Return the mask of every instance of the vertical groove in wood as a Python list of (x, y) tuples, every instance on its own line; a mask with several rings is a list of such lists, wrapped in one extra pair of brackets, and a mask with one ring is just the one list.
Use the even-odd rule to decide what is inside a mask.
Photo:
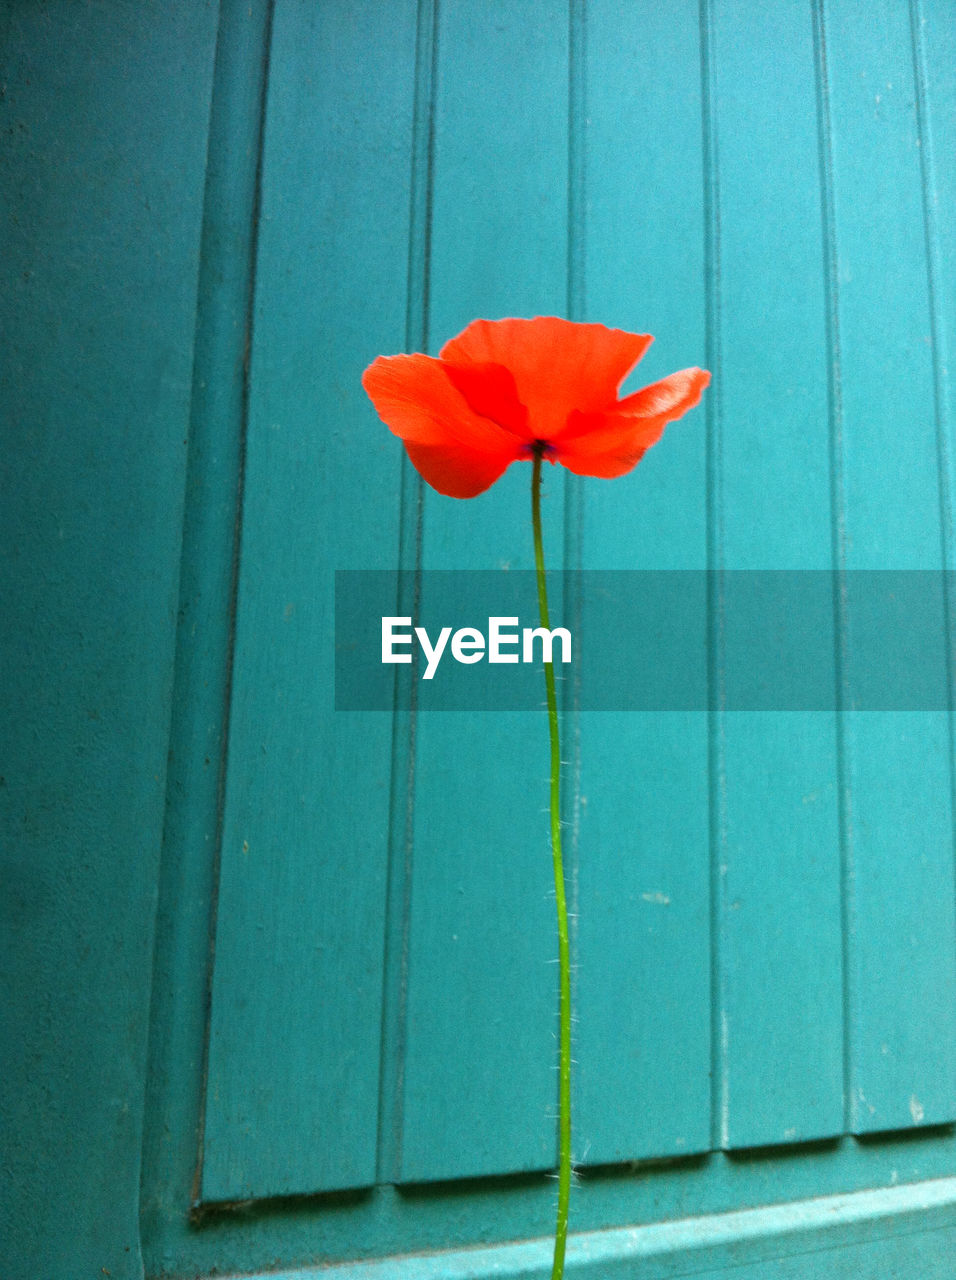
[[(578, 321), (585, 320), (586, 220), (586, 22), (586, 0), (569, 0), (568, 155), (567, 318)], [(580, 672), (575, 666), (562, 691), (561, 745), (562, 749), (562, 815), (566, 831), (565, 852), (572, 972), (572, 1017), (577, 1007), (579, 991), (578, 974), (580, 894), (580, 804), (581, 780)], [(581, 635), (582, 605), (579, 574), (582, 567), (584, 527), (584, 478), (564, 473), (564, 603), (566, 623), (574, 635)], [(572, 1149), (575, 1159), (583, 1162), (584, 1152), (575, 1145)], [(575, 1142), (575, 1117), (572, 1113), (572, 1142)], [(572, 1024), (572, 1053), (575, 1031)]]
[[(210, 263), (212, 246), (221, 247), (221, 230), (212, 231), (209, 224), (236, 201), (235, 175), (228, 163), (228, 156), (255, 156), (251, 184), (238, 194), (250, 212), (240, 240), (248, 255), (248, 268), (220, 303), (222, 315), (237, 312), (243, 316), (242, 328), (233, 332), (232, 349), (209, 367), (200, 358), (204, 348), (197, 333), (197, 357), (194, 368), (191, 437), (205, 406), (197, 404), (202, 391), (220, 380), (231, 381), (228, 370), (241, 369), (236, 415), (236, 451), (231, 549), (221, 724), (216, 777), (216, 818), (209, 918), (202, 1059), (202, 1100), (200, 1105), (196, 1165), (191, 1197), (197, 1203), (202, 1180), (207, 1106), (206, 1084), (209, 1064), (212, 996), (224, 817), (230, 714), (232, 699), (250, 391), (250, 361), (254, 324), (258, 238), (262, 190), (262, 168), (274, 0), (264, 0), (255, 16), (261, 26), (260, 54), (251, 110), (243, 114), (234, 110), (233, 96), (249, 87), (243, 74), (235, 75), (235, 65), (243, 35), (237, 15), (239, 6), (223, 5), (217, 42), (209, 147), (219, 152), (207, 161), (207, 185), (204, 202), (204, 240), (201, 272), (211, 279), (201, 279), (200, 299), (219, 293), (221, 263)], [(211, 324), (204, 307), (197, 318), (197, 328)], [(192, 540), (183, 540), (189, 554), (194, 554)], [(252, 64), (242, 69), (248, 77)]]
[[(403, 1126), (402, 1100), (404, 1080), (412, 862), (414, 854), (414, 825), (418, 658), (416, 651), (410, 665), (395, 667), (396, 705), (409, 705), (409, 712), (394, 711), (393, 720), (388, 883), (384, 956), (385, 975), (379, 1104), (378, 1181), (396, 1181), (400, 1169)], [(434, 124), (434, 94), (439, 0), (418, 0), (414, 100), (412, 129), (405, 351), (424, 351), (427, 343), (429, 302), (431, 212)], [(404, 454), (401, 461), (401, 498), (397, 560), (400, 571), (395, 615), (418, 617), (424, 518), (423, 482)]]
[[(932, 132), (928, 119), (926, 58), (922, 33), (923, 21), (920, 0), (910, 0), (909, 6), (915, 93), (915, 105), (926, 254), (934, 402), (939, 462), (939, 488), (942, 560), (945, 570), (953, 566), (953, 513), (950, 486), (950, 448), (947, 429), (941, 350), (944, 345), (944, 328), (942, 319), (940, 292), (941, 258), (936, 213), (938, 202)], [(951, 602), (947, 591), (947, 618), (951, 619)]]
[(708, 753), (711, 862), (711, 1028), (712, 1144), (717, 1149), (728, 1142), (729, 1109), (726, 1030), (721, 949), (722, 863), (726, 841), (726, 797), (722, 739), (723, 727), (722, 536), (720, 427), (721, 423), (720, 334), (720, 232), (718, 146), (716, 131), (712, 0), (700, 0), (701, 58), (705, 230), (706, 364), (713, 378), (704, 402), (707, 426), (706, 484), (707, 524), (709, 736)]
[(826, 295), (827, 389), (830, 435), (831, 551), (834, 588), (834, 615), (837, 785), (841, 872), (841, 913), (843, 1012), (843, 1099), (844, 1129), (850, 1125), (849, 1107), (852, 1094), (851, 1015), (851, 967), (848, 962), (849, 937), (852, 923), (853, 884), (850, 839), (850, 794), (846, 768), (844, 699), (845, 687), (846, 606), (844, 582), (846, 529), (843, 472), (842, 412), (837, 251), (833, 180), (833, 147), (827, 55), (824, 0), (812, 0), (820, 159), (821, 207), (824, 253), (823, 270)]
[(586, 13), (585, 0), (569, 0), (568, 173), (568, 251), (567, 316), (573, 320), (582, 320), (585, 294), (585, 249), (586, 137), (585, 133), (586, 75)]
[(406, 321), (407, 350), (424, 350), (428, 338), (432, 185), (434, 140), (434, 96), (439, 0), (419, 0), (417, 14), (415, 81), (411, 168), (411, 189), (409, 231), (408, 285)]

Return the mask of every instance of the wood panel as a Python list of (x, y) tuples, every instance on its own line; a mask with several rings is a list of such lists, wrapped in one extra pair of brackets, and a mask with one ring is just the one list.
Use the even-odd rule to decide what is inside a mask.
[[(718, 997), (715, 1016), (719, 1102), (715, 1139), (723, 1147), (763, 1146), (837, 1134), (842, 1130), (843, 1046), (840, 846), (836, 779), (837, 737), (834, 711), (775, 710), (774, 690), (768, 691), (767, 710), (743, 711), (737, 691), (755, 659), (751, 601), (760, 600), (761, 617), (778, 630), (789, 628), (800, 599), (801, 573), (828, 569), (832, 548), (827, 312), (813, 22), (809, 7), (799, 2), (762, 7), (716, 0), (709, 53), (716, 339), (712, 550), (718, 574), (714, 639), (717, 768), (714, 787)], [(819, 624), (833, 634), (833, 618), (825, 600)], [(766, 570), (789, 570), (790, 576), (760, 578)], [(832, 668), (823, 681), (836, 688)], [(821, 651), (832, 657), (833, 639)]]
[[(416, 741), (414, 842), (409, 929), (407, 1020), (400, 1178), (406, 1182), (548, 1167), (555, 1158), (557, 968), (550, 853), (547, 825), (547, 722), (543, 714), (482, 712), (422, 714)], [(473, 318), (563, 313), (566, 289), (568, 130), (568, 7), (554, 2), (485, 3), (446, 3), (439, 7), (428, 305), (428, 349), (436, 350)], [(489, 492), (465, 503), (428, 491), (424, 506), (423, 594), (427, 603), (428, 569), (531, 568), (530, 466), (514, 465)], [(546, 555), (552, 568), (562, 565), (563, 474), (549, 468), (544, 489)], [(543, 681), (541, 673), (528, 667), (528, 679)]]
[[(926, 234), (930, 206), (920, 154), (924, 139), (909, 12), (902, 5), (880, 4), (863, 16), (851, 5), (826, 5), (827, 69), (833, 124), (832, 150), (839, 344), (843, 544), (840, 550), (846, 577), (844, 681), (845, 813), (848, 865), (850, 1112), (853, 1131), (870, 1132), (952, 1120), (954, 1113), (954, 972), (952, 818), (950, 723), (946, 712), (908, 709), (886, 712), (866, 711), (865, 690), (874, 677), (862, 638), (875, 591), (866, 571), (875, 569), (940, 570), (943, 566), (946, 509), (941, 504), (940, 408), (933, 345), (933, 303)], [(945, 622), (941, 591), (935, 605), (937, 635)], [(938, 651), (921, 656), (942, 673), (943, 655)], [(892, 317), (885, 328), (876, 319)]]
[[(582, 712), (578, 732), (579, 786), (577, 879), (574, 1155), (584, 1163), (598, 1164), (707, 1150), (710, 1143), (710, 977), (707, 705), (692, 713)], [(579, 253), (586, 318), (658, 336), (628, 383), (635, 388), (682, 367), (706, 363), (699, 6), (690, 4), (654, 7), (590, 3), (586, 15), (585, 101), (581, 128), (584, 176)], [(588, 576), (584, 581), (641, 597), (644, 574), (704, 571), (707, 562), (706, 419), (704, 408), (672, 427), (631, 474), (610, 483), (589, 478), (578, 483), (580, 568), (625, 571), (617, 577)], [(602, 646), (597, 673), (641, 660), (623, 637), (592, 631), (597, 603), (585, 594), (580, 603), (581, 643)], [(578, 696), (586, 709), (598, 694), (584, 678)], [(704, 630), (699, 637), (700, 668), (706, 669)]]
[[(529, 468), (517, 465), (485, 496), (463, 503), (423, 490), (358, 390), (361, 368), (378, 352), (438, 348), (475, 316), (567, 314), (658, 334), (631, 386), (698, 362), (715, 372), (703, 407), (674, 427), (630, 477), (608, 484), (546, 471), (546, 546), (551, 567), (713, 573), (711, 712), (574, 713), (589, 690), (566, 688), (568, 858), (575, 922), (575, 1160), (606, 1167), (574, 1192), (575, 1232), (703, 1215), (709, 1231), (729, 1209), (950, 1173), (953, 1133), (935, 1130), (898, 1145), (836, 1136), (935, 1123), (951, 1116), (953, 954), (949, 726), (943, 715), (735, 709), (749, 653), (733, 583), (845, 569), (840, 611), (824, 600), (819, 628), (843, 667), (829, 674), (849, 709), (860, 696), (858, 571), (877, 566), (935, 569), (952, 559), (946, 346), (953, 317), (945, 195), (952, 190), (952, 79), (942, 5), (887, 3), (871, 23), (851, 5), (710, 3), (703, 6), (450, 0), (382, 7), (279, 1), (271, 54), (234, 672), (207, 1091), (204, 1199), (369, 1188), (257, 1214), (254, 1234), (231, 1214), (205, 1235), (180, 1223), (151, 1248), (157, 1272), (174, 1254), (222, 1271), (353, 1259), (352, 1269), (444, 1266), (439, 1250), (541, 1235), (550, 1225), (550, 1183), (534, 1175), (555, 1163), (556, 972), (547, 810), (545, 717), (487, 712), (329, 717), (324, 662), (334, 568), (421, 564), (423, 603), (433, 600), (430, 569), (467, 569), (530, 567)], [(783, 1208), (767, 1224), (755, 1275), (785, 1253)], [(591, 605), (568, 576), (566, 606), (586, 627)], [(683, 1266), (693, 1246), (669, 1236), (660, 1267)], [(899, 96), (887, 103), (865, 89), (878, 69)], [(506, 1248), (487, 1256), (488, 1269), (523, 1266)], [(768, 606), (787, 618), (786, 578)], [(732, 1158), (673, 1160), (723, 1146)]]
[(389, 826), (390, 718), (333, 713), (333, 570), (388, 567), (397, 555), (401, 459), (361, 391), (360, 373), (378, 352), (403, 348), (415, 25), (412, 6), (287, 4), (275, 9), (262, 178), (240, 566), (206, 1092), (202, 1195), (211, 1200), (299, 1193), (373, 1183), (376, 1170), (384, 925)]

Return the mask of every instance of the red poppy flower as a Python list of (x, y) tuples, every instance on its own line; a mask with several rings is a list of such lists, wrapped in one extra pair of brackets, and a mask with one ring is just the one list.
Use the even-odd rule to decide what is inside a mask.
[(653, 341), (652, 336), (549, 317), (475, 321), (443, 347), (438, 358), (417, 354), (378, 357), (364, 373), (363, 384), (383, 422), (403, 441), (411, 461), (426, 481), (439, 492), (457, 498), (473, 497), (491, 486), (511, 463), (539, 454), (579, 475), (612, 478), (630, 471), (667, 426), (697, 404), (711, 377), (698, 367), (682, 370), (619, 400), (616, 390)]

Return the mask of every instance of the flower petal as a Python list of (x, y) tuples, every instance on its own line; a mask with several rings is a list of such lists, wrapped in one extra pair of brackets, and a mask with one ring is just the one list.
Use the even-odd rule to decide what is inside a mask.
[(441, 360), (447, 376), (475, 413), (490, 419), (509, 432), (528, 442), (534, 438), (529, 428), (527, 408), (519, 401), (514, 376), (502, 365), (488, 362), (459, 364)]
[(406, 441), (405, 446), (410, 460), (427, 483), (439, 493), (456, 498), (470, 498), (482, 493), (493, 484), (516, 458), (526, 456), (515, 449), (495, 453), (473, 450), (455, 443), (429, 445)]
[(401, 439), (427, 444), (456, 442), (472, 449), (498, 448), (508, 437), (499, 426), (473, 411), (464, 397), (452, 382), (442, 361), (422, 354), (379, 356), (363, 373), (363, 385), (383, 422)]
[(695, 367), (679, 371), (653, 384), (647, 386), (620, 401), (617, 407), (621, 411), (641, 417), (663, 417), (666, 423), (674, 421), (698, 403), (704, 390), (711, 380), (710, 372)]
[(554, 317), (538, 317), (531, 319), (476, 320), (441, 349), (441, 359), (459, 365), (470, 363), (503, 365), (513, 373), (519, 400), (528, 408), (530, 437), (549, 440), (565, 426), (570, 412), (576, 409), (586, 413), (607, 409), (615, 402), (617, 389), (653, 340), (649, 335), (634, 334), (597, 324), (581, 324)]
[(378, 357), (363, 375), (363, 385), (383, 422), (404, 441), (412, 463), (427, 482), (443, 494), (458, 497), (474, 496), (490, 486), (511, 462), (526, 455), (521, 442), (514, 435), (474, 411), (450, 379), (442, 361), (421, 354)]
[(577, 474), (609, 478), (624, 474), (635, 466), (647, 449), (657, 442), (667, 425), (696, 405), (710, 380), (709, 371), (693, 368), (680, 371), (627, 397), (612, 408), (602, 413), (572, 413), (565, 429), (552, 443), (558, 461)]

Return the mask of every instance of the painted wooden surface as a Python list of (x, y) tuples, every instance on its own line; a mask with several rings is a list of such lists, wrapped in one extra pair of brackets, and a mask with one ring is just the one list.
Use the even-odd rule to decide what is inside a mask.
[[(403, 1115), (398, 1179), (411, 1182), (551, 1168), (555, 1160), (552, 1053), (557, 989), (548, 861), (541, 858), (540, 811), (547, 804), (546, 723), (534, 714), (481, 712), (422, 715), (417, 726), (409, 910)], [(433, 157), (426, 345), (433, 351), (477, 315), (554, 314), (565, 307), (568, 28), (563, 4), (505, 3), (439, 5), (434, 51)], [(478, 503), (465, 503), (430, 492), (424, 494), (422, 564), (427, 569), (532, 568), (529, 469), (515, 467)], [(555, 470), (548, 476), (543, 501), (551, 566), (559, 568), (564, 477)], [(511, 902), (520, 915), (520, 927), (500, 931), (503, 904)], [(515, 972), (536, 973), (535, 983), (514, 982)]]
[[(570, 1239), (566, 1272), (590, 1280), (619, 1280), (637, 1275), (655, 1280), (690, 1274), (706, 1278), (732, 1274), (757, 1278), (769, 1274), (800, 1280), (821, 1275), (879, 1280), (896, 1269), (918, 1268), (919, 1275), (943, 1279), (951, 1274), (950, 1259), (956, 1235), (953, 1219), (952, 1180), (945, 1179), (909, 1188), (884, 1189), (790, 1204), (783, 1208), (741, 1210), (712, 1219), (688, 1218), (679, 1222), (590, 1233), (578, 1233)], [(403, 1257), (323, 1269), (332, 1280), (471, 1280), (502, 1274), (545, 1280), (552, 1267), (548, 1240), (534, 1240), (490, 1249), (482, 1248), (417, 1257)], [(277, 1274), (277, 1280), (306, 1280), (307, 1272), (299, 1271)], [(927, 1232), (911, 1234), (916, 1223), (932, 1228)]]
[[(581, 715), (575, 880), (577, 999), (575, 1158), (594, 1165), (707, 1151), (711, 1143), (711, 951), (707, 712), (646, 713), (596, 712)], [(635, 388), (679, 368), (703, 362), (706, 349), (705, 229), (700, 20), (695, 3), (625, 15), (617, 3), (589, 5), (582, 51), (584, 91), (577, 119), (584, 160), (572, 265), (582, 297), (581, 318), (659, 335), (630, 381)], [(669, 434), (666, 449), (651, 450), (636, 471), (612, 484), (577, 481), (577, 565), (586, 570), (645, 571), (699, 569), (707, 563), (706, 418), (700, 411)], [(588, 628), (590, 601), (581, 600), (581, 627)], [(696, 638), (705, 669), (705, 631)]]
[[(574, 1195), (570, 1275), (872, 1276), (951, 1271), (956, 1134), (951, 720), (946, 713), (862, 711), (863, 569), (951, 569), (953, 245), (956, 32), (950, 0), (752, 4), (739, 0), (637, 7), (612, 0), (404, 0), (395, 4), (230, 2), (157, 18), (102, 3), (72, 14), (70, 42), (12, 7), (3, 15), (19, 347), (10, 409), (31, 464), (8, 469), (9, 598), (31, 652), (5, 684), (20, 762), (5, 772), (15, 839), (15, 1013), (26, 1051), (5, 1092), (18, 1191), (4, 1209), (4, 1275), (174, 1277), (339, 1265), (344, 1276), (544, 1274), (553, 1201), (555, 977), (543, 718), (533, 713), (348, 714), (331, 710), (334, 569), (528, 567), (528, 467), (468, 504), (425, 492), (359, 390), (360, 371), (378, 352), (437, 348), (475, 315), (558, 313), (657, 333), (634, 385), (699, 361), (715, 374), (707, 399), (628, 477), (610, 485), (547, 472), (546, 542), (554, 569), (711, 570), (708, 707), (660, 714), (577, 711), (588, 690), (564, 689), (577, 1012), (575, 1154), (584, 1176)], [(839, 570), (830, 613), (838, 704), (832, 710), (747, 712), (723, 704), (743, 648), (729, 609), (737, 570)], [(165, 831), (152, 1005), (148, 977), (159, 841)], [(568, 576), (558, 602), (585, 624), (595, 606)], [(174, 684), (172, 646), (184, 479), (188, 476)], [(152, 1017), (140, 1188), (146, 1010)]]
[(0, 591), (3, 637), (0, 665), (0, 820), (0, 979), (2, 999), (0, 1273), (8, 1280), (86, 1276), (142, 1277), (138, 1211), (152, 944), (163, 815), (206, 140), (216, 23), (209, 6), (4, 5), (0, 14), (0, 227), (4, 281), (0, 303)]
[[(452, 1204), (460, 1243), (486, 1238), (491, 1204), (500, 1240), (532, 1230), (542, 1183), (496, 1184), (494, 1177), (546, 1169), (554, 1159), (549, 1040), (554, 1018), (551, 909), (532, 764), (544, 746), (543, 724), (527, 714), (426, 714), (394, 718), (390, 800), (375, 779), (390, 753), (372, 722), (347, 770), (356, 801), (329, 815), (345, 784), (321, 769), (353, 730), (319, 716), (314, 670), (299, 691), (304, 719), (271, 702), (280, 672), (286, 705), (329, 624), (316, 614), (299, 648), (267, 619), (319, 572), (301, 504), (302, 474), (325, 457), (310, 439), (309, 398), (353, 356), (323, 344), (322, 326), (355, 330), (356, 372), (375, 328), (379, 350), (436, 349), (474, 315), (565, 313), (659, 333), (641, 380), (705, 359), (716, 376), (706, 408), (675, 428), (632, 476), (610, 487), (548, 474), (547, 539), (556, 568), (712, 569), (711, 708), (682, 714), (580, 714), (568, 750), (578, 1000), (575, 1157), (603, 1175), (578, 1193), (580, 1228), (613, 1226), (629, 1160), (687, 1157), (639, 1183), (644, 1219), (798, 1196), (801, 1182), (823, 1191), (900, 1178), (893, 1145), (858, 1146), (848, 1133), (882, 1127), (863, 1118), (851, 1089), (871, 1089), (896, 1132), (949, 1120), (953, 946), (948, 736), (926, 714), (910, 715), (907, 734), (889, 734), (875, 712), (853, 721), (853, 577), (823, 606), (843, 709), (748, 713), (723, 706), (746, 657), (746, 636), (734, 634), (734, 572), (941, 566), (945, 415), (935, 415), (933, 359), (923, 358), (924, 413), (910, 435), (918, 460), (909, 497), (894, 494), (887, 445), (876, 455), (853, 442), (875, 393), (852, 328), (888, 298), (853, 294), (883, 263), (853, 219), (873, 219), (866, 174), (885, 150), (911, 210), (894, 232), (915, 264), (882, 289), (901, 290), (903, 346), (929, 324), (929, 201), (915, 141), (929, 131), (931, 80), (907, 9), (871, 32), (857, 14), (792, 3), (766, 9), (719, 0), (656, 16), (597, 2), (541, 23), (540, 5), (442, 3), (397, 15), (362, 54), (403, 68), (374, 91), (390, 144), (365, 148), (367, 95), (347, 56), (354, 29), (333, 5), (317, 38), (304, 8), (279, 4), (271, 46), (226, 803), (205, 1110), (202, 1200), (370, 1188), (269, 1226), (270, 1248), (331, 1258), (445, 1244)], [(425, 493), (392, 451), (393, 473), (356, 487), (344, 462), (320, 505), (349, 526), (322, 540), (322, 565), (527, 568), (527, 469), (517, 468), (473, 504)], [(847, 88), (889, 58), (905, 62), (924, 96), (884, 127)], [(381, 446), (374, 421), (338, 380), (342, 420), (364, 454)], [(905, 535), (937, 550), (927, 558), (859, 557), (867, 537), (878, 547), (892, 514), (894, 552)], [(253, 810), (274, 848), (258, 873), (250, 871), (239, 828)], [(917, 1147), (921, 1174), (951, 1168), (951, 1132), (934, 1130)], [(313, 928), (333, 952), (335, 970), (293, 983)], [(873, 965), (900, 952), (922, 965), (918, 1000)], [(913, 786), (921, 787), (919, 853), (898, 850), (913, 830), (892, 815)], [(905, 750), (924, 754), (923, 777), (885, 781)], [(342, 873), (339, 849), (353, 847), (347, 895), (314, 914)], [(241, 1259), (241, 1237), (208, 1205), (206, 1215)], [(295, 1037), (321, 1007), (324, 1036)], [(917, 902), (928, 924), (916, 933), (906, 919)], [(309, 818), (308, 786), (328, 788)], [(270, 437), (289, 420), (284, 456)], [(374, 538), (358, 513), (374, 502)], [(844, 266), (855, 234), (863, 261)]]
[(388, 719), (332, 714), (334, 569), (390, 566), (397, 551), (401, 463), (366, 414), (360, 374), (378, 350), (403, 345), (408, 196), (407, 144), (413, 113), (414, 27), (411, 7), (392, 6), (386, 23), (378, 16), (378, 66), (362, 35), (378, 8), (281, 6), (273, 18), (263, 157), (247, 426), (244, 453), (242, 526), (206, 1089), (202, 1196), (216, 1201), (370, 1184), (375, 1178), (390, 771)]
[[(713, 403), (711, 558), (717, 574), (715, 610), (725, 621), (714, 633), (713, 741), (715, 1033), (715, 1140), (725, 1148), (759, 1147), (836, 1135), (843, 1130), (843, 998), (836, 714), (825, 711), (744, 712), (733, 707), (733, 684), (749, 659), (748, 637), (736, 627), (748, 615), (735, 601), (740, 571), (826, 569), (832, 556), (827, 303), (824, 257), (814, 13), (802, 2), (763, 6), (715, 0), (708, 34), (709, 176), (713, 200), (710, 233), (717, 270), (712, 286), (712, 347), (716, 365)], [(765, 606), (787, 615), (786, 602)]]
[[(948, 562), (953, 532), (949, 481), (945, 465), (951, 446), (939, 393), (945, 353), (932, 340), (954, 317), (944, 315), (933, 264), (935, 194), (920, 150), (932, 140), (921, 11), (882, 5), (871, 24), (850, 23), (845, 5), (835, 4), (829, 18), (827, 73), (831, 94), (836, 324), (839, 337), (842, 539), (838, 552), (846, 570), (886, 567), (934, 569)], [(951, 723), (946, 714), (854, 713), (859, 679), (853, 594), (846, 601), (845, 706), (845, 847), (848, 870), (848, 1088), (852, 1130), (869, 1132), (954, 1119), (954, 1029), (952, 803)], [(889, 306), (897, 320), (895, 341), (877, 340), (871, 321)]]

